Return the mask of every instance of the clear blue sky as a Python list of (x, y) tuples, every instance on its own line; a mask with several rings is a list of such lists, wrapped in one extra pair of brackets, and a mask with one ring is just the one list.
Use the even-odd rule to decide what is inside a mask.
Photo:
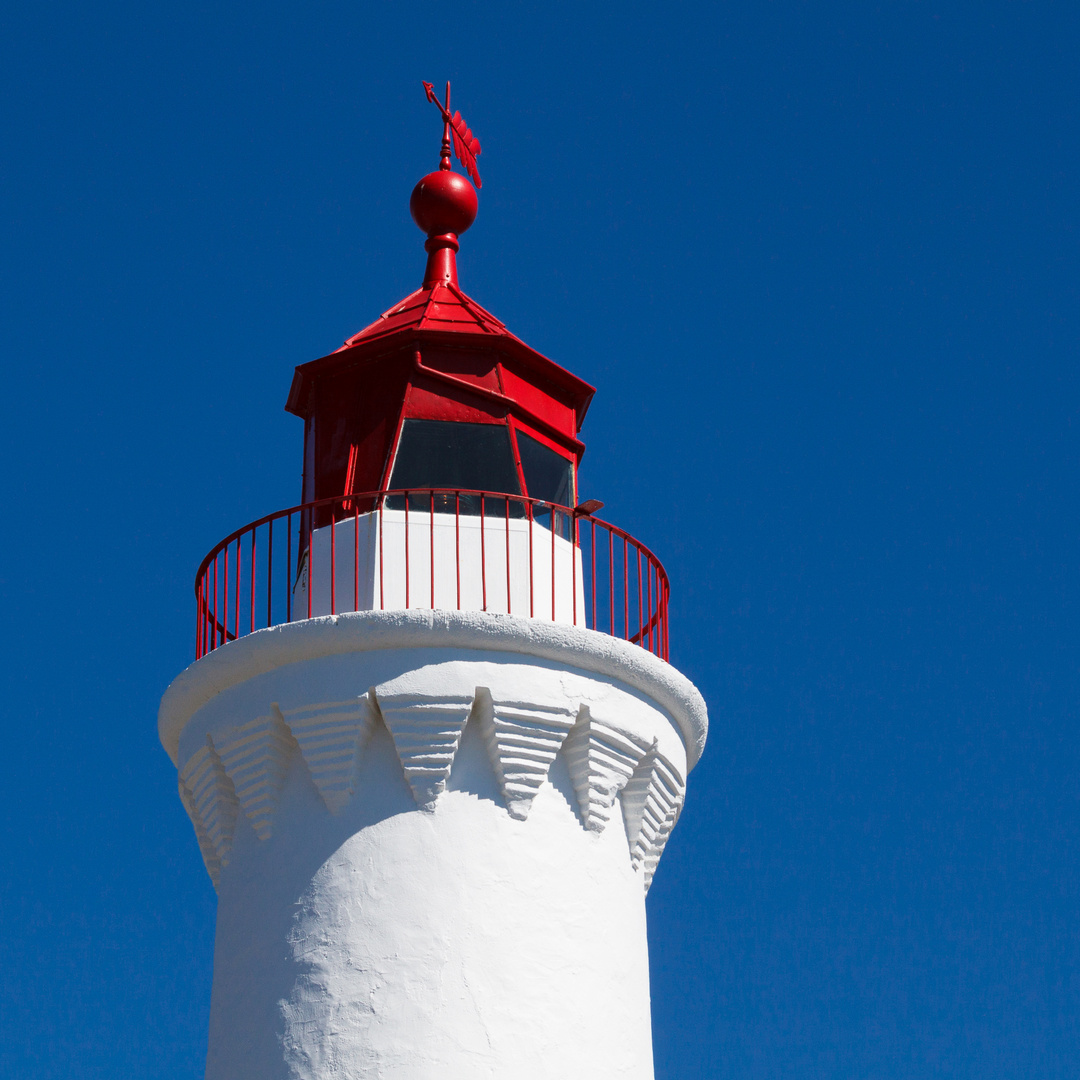
[(193, 655), (193, 573), (202, 554), (233, 527), (298, 500), (302, 425), (282, 410), (294, 364), (323, 355), (419, 284), (424, 253), (406, 207), (413, 183), (436, 163), (439, 129), (419, 81), (454, 79), (456, 102), (483, 143), (481, 211), (460, 255), (462, 286), (527, 341), (600, 388), (586, 424), (582, 493), (659, 553), (673, 579), (672, 660), (698, 683), (712, 710), (711, 740), (649, 899), (658, 1080), (706, 1078), (1067, 1078), (1080, 1071), (1078, 816), (1078, 269), (1079, 9), (1069, 3), (448, 4), (226, 3), (11, 4), (0, 17), (0, 351), (4, 373), (3, 688), (0, 1076), (44, 1079), (201, 1076), (211, 976), (214, 897), (154, 726), (161, 691)]

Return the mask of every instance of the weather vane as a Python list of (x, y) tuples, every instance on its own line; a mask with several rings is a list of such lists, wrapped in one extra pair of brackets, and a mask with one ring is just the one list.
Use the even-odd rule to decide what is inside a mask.
[(436, 105), (442, 116), (444, 123), (444, 128), (440, 161), (440, 170), (451, 170), (451, 144), (455, 154), (479, 190), (482, 186), (476, 160), (481, 152), (480, 142), (466, 125), (459, 112), (450, 113), (450, 82), (446, 82), (446, 93), (445, 104), (439, 102), (435, 94), (434, 84), (424, 81), (423, 85), (428, 100)]

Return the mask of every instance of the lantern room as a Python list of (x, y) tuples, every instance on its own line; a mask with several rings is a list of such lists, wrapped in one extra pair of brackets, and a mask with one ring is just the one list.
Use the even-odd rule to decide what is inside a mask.
[[(524, 343), (459, 288), (456, 264), (459, 237), (475, 218), (477, 197), (466, 178), (444, 169), (420, 180), (411, 199), (412, 216), (428, 235), (426, 272), (421, 286), (331, 354), (297, 367), (286, 408), (306, 421), (302, 502), (373, 492), (430, 489), (504, 493), (571, 507), (576, 503), (576, 472), (585, 448), (577, 436), (595, 389)], [(477, 513), (475, 497), (466, 500), (464, 512)]]

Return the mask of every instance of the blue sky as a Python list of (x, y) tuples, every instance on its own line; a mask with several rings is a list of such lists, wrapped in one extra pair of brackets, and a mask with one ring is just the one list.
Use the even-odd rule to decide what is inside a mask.
[(161, 691), (193, 655), (193, 574), (201, 556), (233, 527), (298, 500), (302, 425), (282, 410), (293, 366), (327, 352), (419, 284), (424, 255), (406, 206), (413, 183), (437, 163), (439, 127), (419, 81), (454, 80), (455, 102), (483, 143), (481, 210), (459, 256), (462, 287), (528, 342), (599, 387), (586, 427), (581, 493), (660, 554), (672, 579), (672, 660), (699, 685), (711, 709), (712, 737), (649, 898), (657, 1078), (1073, 1078), (1080, 1056), (1077, 832), (1078, 712), (1078, 127), (1080, 14), (1066, 3), (374, 5), (12, 3), (0, 17), (0, 353), (4, 371), (3, 690), (0, 1075), (41, 1079), (201, 1076), (212, 961), (214, 898), (154, 726)]

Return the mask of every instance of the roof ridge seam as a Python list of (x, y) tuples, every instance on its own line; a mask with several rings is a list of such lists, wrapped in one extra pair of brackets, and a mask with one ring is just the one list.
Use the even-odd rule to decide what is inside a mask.
[(466, 294), (456, 285), (450, 284), (449, 288), (457, 295), (462, 304), (485, 331), (490, 333), (494, 332), (484, 325), (483, 319), (487, 319), (502, 331), (506, 330), (505, 325), (481, 305)]

